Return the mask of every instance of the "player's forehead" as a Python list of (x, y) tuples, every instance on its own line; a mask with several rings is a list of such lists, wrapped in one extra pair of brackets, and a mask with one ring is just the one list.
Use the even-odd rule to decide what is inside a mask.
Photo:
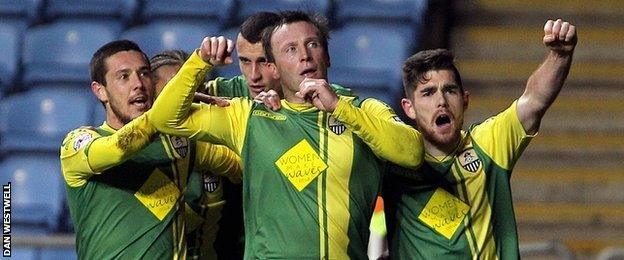
[(296, 22), (285, 24), (276, 28), (271, 39), (272, 43), (279, 47), (282, 46), (295, 43), (308, 41), (314, 39), (318, 40), (319, 36), (319, 32), (318, 28), (311, 23), (306, 21), (296, 21)]
[(237, 41), (236, 47), (237, 51), (239, 57), (243, 57), (250, 60), (254, 60), (259, 58), (263, 58), (265, 57), (264, 52), (264, 50), (261, 42), (253, 43), (251, 43), (239, 34)]
[(422, 75), (422, 77), (414, 82), (415, 86), (415, 90), (418, 90), (431, 87), (458, 86), (458, 82), (456, 81), (455, 76), (452, 70), (443, 69), (441, 70), (432, 70), (428, 71)]
[(107, 73), (117, 73), (130, 70), (140, 70), (147, 69), (150, 67), (141, 52), (130, 50), (128, 51), (121, 51), (114, 54), (106, 58), (105, 62)]

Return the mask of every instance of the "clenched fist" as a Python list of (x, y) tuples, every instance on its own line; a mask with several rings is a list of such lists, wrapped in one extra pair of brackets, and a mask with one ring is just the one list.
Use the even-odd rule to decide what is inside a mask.
[(543, 43), (553, 51), (561, 55), (568, 55), (572, 53), (575, 47), (577, 42), (577, 38), (576, 27), (568, 22), (564, 21), (560, 19), (555, 20), (557, 21), (549, 20), (545, 23), (544, 30), (544, 34)]
[(233, 41), (222, 36), (216, 37), (205, 37), (203, 40), (199, 49), (199, 54), (202, 59), (206, 62), (210, 63), (214, 66), (219, 66), (228, 65), (233, 63), (232, 53), (234, 46)]

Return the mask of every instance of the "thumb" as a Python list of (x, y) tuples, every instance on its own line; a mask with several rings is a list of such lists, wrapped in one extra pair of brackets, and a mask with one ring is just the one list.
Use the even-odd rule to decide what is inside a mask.
[(554, 35), (548, 34), (549, 35), (545, 35), (543, 39), (544, 44), (549, 45), (550, 45), (554, 42), (556, 41), (556, 37)]

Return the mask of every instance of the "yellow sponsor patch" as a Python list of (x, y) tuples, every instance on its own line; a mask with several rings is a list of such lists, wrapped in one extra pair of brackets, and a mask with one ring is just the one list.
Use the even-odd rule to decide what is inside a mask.
[(427, 203), (418, 218), (430, 227), (448, 239), (450, 239), (456, 231), (462, 222), (465, 216), (469, 211), (470, 207), (462, 201), (442, 188), (437, 188), (437, 189)]
[(134, 195), (142, 204), (160, 220), (163, 220), (164, 218), (171, 210), (175, 205), (180, 193), (175, 184), (160, 170), (156, 169), (148, 179)]
[(327, 166), (308, 142), (304, 139), (291, 148), (280, 157), (275, 163), (278, 168), (284, 175), (295, 187), (299, 191), (301, 191), (324, 170), (328, 167)]
[(259, 116), (275, 120), (282, 121), (286, 120), (286, 116), (279, 114), (277, 114), (261, 110), (254, 110), (252, 113), (253, 116)]

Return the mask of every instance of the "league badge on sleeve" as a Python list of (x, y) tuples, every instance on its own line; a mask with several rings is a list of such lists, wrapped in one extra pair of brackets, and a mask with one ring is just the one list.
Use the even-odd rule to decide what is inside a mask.
[(81, 132), (74, 140), (73, 144), (73, 148), (76, 152), (77, 151), (86, 145), (93, 137), (91, 133), (87, 132)]
[(472, 147), (471, 149), (464, 150), (458, 158), (459, 161), (462, 167), (466, 170), (473, 173), (477, 172), (481, 165), (481, 161)]

